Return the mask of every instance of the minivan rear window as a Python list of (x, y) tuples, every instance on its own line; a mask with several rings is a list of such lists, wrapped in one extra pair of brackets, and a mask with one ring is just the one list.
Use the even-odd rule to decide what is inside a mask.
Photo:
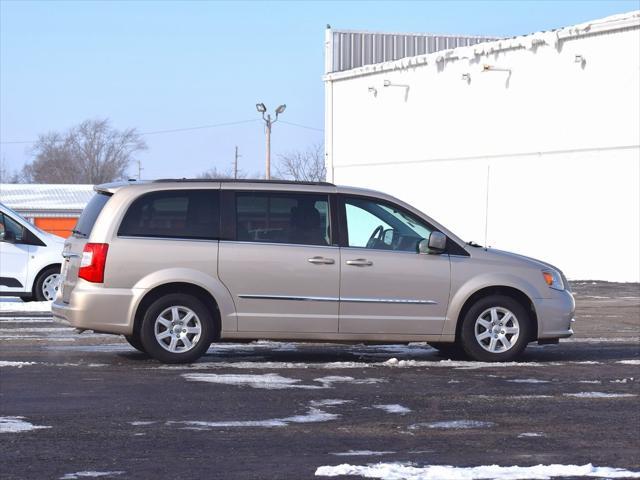
[(83, 237), (88, 237), (90, 234), (97, 218), (111, 196), (109, 193), (98, 192), (90, 200), (85, 207), (76, 224), (73, 231), (73, 235)]
[(215, 190), (180, 190), (178, 191), (161, 191), (144, 194), (133, 202), (126, 213), (118, 232), (120, 236), (197, 239), (219, 239), (219, 192)]

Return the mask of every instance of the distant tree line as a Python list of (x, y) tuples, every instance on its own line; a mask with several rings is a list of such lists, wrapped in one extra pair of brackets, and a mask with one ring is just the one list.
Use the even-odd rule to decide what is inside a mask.
[[(120, 130), (113, 128), (107, 118), (106, 119), (86, 120), (64, 132), (51, 132), (41, 135), (31, 148), (33, 160), (29, 162), (17, 173), (11, 173), (0, 163), (0, 183), (98, 184), (121, 180), (128, 178), (128, 168), (136, 159), (136, 155), (147, 149), (146, 143), (135, 128)], [(278, 157), (275, 167), (277, 178), (305, 181), (325, 181), (326, 172), (322, 145), (314, 145), (306, 150), (289, 152)], [(234, 174), (232, 170), (222, 171), (214, 167), (198, 175), (199, 178), (233, 178)], [(265, 178), (259, 174), (251, 175), (239, 170), (235, 178)]]

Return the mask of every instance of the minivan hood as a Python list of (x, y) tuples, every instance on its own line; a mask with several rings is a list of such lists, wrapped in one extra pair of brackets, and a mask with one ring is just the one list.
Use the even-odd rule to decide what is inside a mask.
[(483, 251), (488, 256), (498, 259), (502, 259), (508, 262), (518, 261), (533, 268), (541, 268), (539, 269), (551, 268), (560, 272), (562, 271), (553, 265), (543, 261), (515, 253), (496, 249), (489, 248)]

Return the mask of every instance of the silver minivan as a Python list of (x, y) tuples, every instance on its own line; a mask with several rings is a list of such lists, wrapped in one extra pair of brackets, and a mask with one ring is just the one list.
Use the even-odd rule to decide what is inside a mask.
[(192, 362), (204, 354), (212, 342), (258, 339), (357, 342), (426, 342), (443, 351), (457, 351), (479, 361), (511, 361), (531, 342), (554, 343), (571, 334), (575, 302), (562, 272), (547, 263), (465, 242), (430, 217), (398, 199), (379, 192), (330, 184), (278, 181), (162, 180), (100, 185), (63, 249), (62, 286), (52, 307), (54, 316), (81, 330), (120, 334), (134, 347), (166, 363)]

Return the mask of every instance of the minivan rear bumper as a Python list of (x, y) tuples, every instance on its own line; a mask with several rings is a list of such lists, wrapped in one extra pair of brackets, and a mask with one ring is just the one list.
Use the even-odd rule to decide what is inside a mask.
[(534, 305), (538, 320), (538, 339), (561, 338), (565, 338), (570, 337), (574, 333), (572, 328), (574, 320), (575, 308), (575, 301), (572, 294), (568, 291), (558, 291), (554, 290), (551, 298), (539, 299), (534, 299)]
[(138, 296), (142, 294), (142, 290), (105, 288), (79, 279), (69, 298), (69, 303), (64, 303), (61, 296), (58, 296), (52, 305), (53, 317), (65, 321), (75, 328), (115, 334), (130, 335), (133, 330), (134, 309)]

